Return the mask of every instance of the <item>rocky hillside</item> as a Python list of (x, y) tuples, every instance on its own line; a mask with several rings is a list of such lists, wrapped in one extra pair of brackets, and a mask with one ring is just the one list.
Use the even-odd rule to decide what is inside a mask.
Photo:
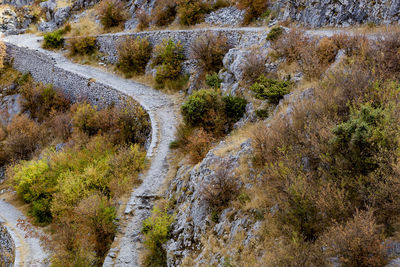
[[(0, 161), (6, 177), (3, 187), (26, 205), (35, 227), (46, 226), (51, 238), (45, 242), (51, 253), (48, 260), (54, 265), (85, 266), (398, 266), (400, 261), (400, 136), (399, 96), (400, 54), (399, 1), (223, 0), (130, 0), (74, 0), (55, 1), (4, 0), (0, 8), (1, 31), (9, 35), (5, 39), (6, 45), (0, 44), (1, 68)], [(5, 239), (0, 250), (11, 250), (12, 242)]]
[[(163, 27), (176, 24), (188, 25), (201, 24), (212, 26), (232, 27), (250, 25), (273, 25), (277, 23), (291, 23), (314, 27), (334, 26), (341, 27), (368, 23), (369, 25), (390, 24), (398, 22), (400, 5), (399, 1), (352, 1), (333, 1), (329, 0), (319, 1), (313, 1), (297, 0), (293, 1), (283, 0), (263, 1), (223, 0), (216, 0), (199, 2), (195, 1), (181, 1), (132, 0), (119, 2), (120, 8), (124, 11), (123, 28), (127, 30), (143, 29), (150, 26)], [(23, 0), (3, 0), (0, 17), (2, 31), (11, 34), (25, 31), (30, 25), (42, 32), (52, 31), (62, 26), (67, 22), (73, 23), (88, 15), (93, 8), (96, 9), (99, 0), (74, 0), (63, 1), (51, 0), (45, 1)], [(93, 19), (96, 23), (100, 23), (101, 14)]]

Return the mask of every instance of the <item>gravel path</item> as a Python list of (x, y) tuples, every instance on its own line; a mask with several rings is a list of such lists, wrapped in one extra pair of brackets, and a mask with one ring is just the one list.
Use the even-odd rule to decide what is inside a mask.
[[(152, 206), (152, 202), (157, 196), (158, 192), (164, 181), (168, 168), (167, 157), (169, 153), (169, 143), (174, 140), (177, 123), (177, 107), (169, 96), (161, 92), (129, 80), (124, 79), (112, 74), (96, 68), (72, 63), (60, 54), (41, 49), (39, 42), (40, 38), (33, 35), (21, 35), (19, 36), (9, 36), (5, 38), (5, 41), (21, 47), (25, 47), (36, 50), (52, 58), (56, 66), (88, 78), (93, 78), (98, 82), (112, 87), (132, 97), (141, 104), (150, 115), (152, 127), (152, 139), (148, 151), (148, 157), (151, 161), (151, 166), (143, 178), (143, 183), (132, 192), (131, 196), (126, 208), (124, 218), (121, 218), (121, 224), (125, 226), (121, 235), (117, 237), (113, 246), (121, 249), (112, 249), (107, 257), (103, 266), (138, 266), (140, 242), (140, 233), (142, 222), (150, 213)], [(8, 224), (8, 218), (4, 219)]]
[(15, 245), (15, 261), (14, 266), (47, 266), (46, 261), (48, 255), (41, 246), (39, 239), (32, 237), (28, 237), (27, 232), (18, 226), (18, 219), (25, 220), (26, 218), (22, 213), (13, 206), (3, 200), (0, 200), (0, 220), (4, 225), (13, 238)]

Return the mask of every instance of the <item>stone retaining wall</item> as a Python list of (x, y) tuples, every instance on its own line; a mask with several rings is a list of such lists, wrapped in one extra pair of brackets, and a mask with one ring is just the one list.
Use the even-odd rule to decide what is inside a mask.
[(90, 77), (88, 77), (83, 73), (78, 75), (77, 74), (58, 67), (54, 60), (49, 56), (41, 52), (7, 43), (7, 54), (11, 59), (13, 67), (22, 73), (30, 73), (35, 80), (47, 84), (51, 84), (56, 88), (60, 88), (71, 101), (86, 100), (95, 105), (102, 106), (121, 103), (121, 100), (127, 97), (125, 94), (111, 87), (98, 82)]
[(5, 226), (0, 223), (0, 266), (3, 267), (9, 267), (14, 266), (15, 254), (15, 244), (12, 238), (12, 237)]
[(118, 43), (125, 38), (129, 36), (134, 37), (147, 38), (150, 43), (154, 46), (161, 43), (165, 40), (171, 39), (175, 42), (180, 41), (183, 46), (186, 56), (189, 56), (190, 52), (190, 45), (200, 37), (210, 32), (216, 35), (222, 35), (227, 37), (228, 41), (233, 47), (250, 46), (254, 44), (258, 44), (266, 38), (267, 31), (261, 28), (239, 28), (235, 29), (221, 28), (212, 28), (208, 29), (182, 30), (171, 31), (169, 30), (157, 31), (150, 31), (135, 33), (130, 33), (108, 34), (97, 36), (97, 43), (100, 52), (104, 53), (108, 62), (115, 63), (118, 58), (117, 51)]

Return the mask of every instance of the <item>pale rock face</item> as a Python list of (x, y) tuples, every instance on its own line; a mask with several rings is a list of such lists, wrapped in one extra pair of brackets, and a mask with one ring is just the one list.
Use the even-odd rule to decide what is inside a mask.
[(283, 7), (284, 11), (280, 14), (279, 19), (284, 20), (290, 19), (312, 27), (331, 26), (346, 26), (370, 22), (378, 24), (398, 23), (400, 18), (400, 0), (382, 0), (378, 1), (360, 0), (342, 0), (338, 1), (326, 0), (317, 1), (313, 0), (302, 1), (298, 0), (291, 1), (285, 0), (279, 0), (278, 2), (279, 6)]
[[(202, 247), (200, 241), (202, 237), (212, 224), (208, 205), (202, 199), (201, 192), (204, 184), (210, 181), (215, 175), (215, 166), (225, 163), (230, 167), (230, 173), (234, 173), (239, 166), (241, 158), (252, 153), (251, 141), (248, 140), (241, 144), (237, 151), (228, 154), (222, 157), (217, 156), (215, 152), (227, 144), (223, 141), (214, 149), (210, 151), (199, 165), (194, 167), (182, 164), (178, 171), (167, 192), (167, 199), (176, 199), (176, 221), (173, 226), (172, 234), (173, 238), (169, 240), (166, 246), (168, 257), (168, 266), (179, 266), (183, 259), (188, 256), (195, 250), (201, 251)], [(233, 216), (233, 221), (228, 214), (237, 213), (231, 207), (221, 212), (219, 223), (214, 225), (213, 229), (217, 236), (221, 238), (226, 235), (226, 243), (231, 242), (240, 231), (252, 229), (255, 222), (248, 218), (239, 214)], [(202, 262), (208, 265), (207, 261), (201, 253), (195, 261), (198, 265)], [(248, 236), (245, 240), (250, 239), (254, 236), (254, 231), (248, 231)], [(216, 257), (215, 261), (217, 262), (221, 259)]]
[(25, 8), (20, 8), (22, 13), (26, 13), (26, 15), (22, 16), (19, 17), (16, 13), (12, 8), (6, 8), (4, 9), (0, 9), (0, 32), (2, 32), (6, 34), (17, 34), (22, 33), (24, 29), (28, 27), (32, 20), (32, 16), (27, 14)]
[(226, 26), (234, 27), (239, 26), (243, 23), (245, 11), (239, 10), (235, 7), (227, 7), (215, 11), (210, 13), (211, 14), (206, 15), (205, 20), (206, 23), (213, 26), (219, 26), (228, 27)]
[(76, 11), (79, 10), (87, 8), (92, 6), (98, 3), (101, 0), (76, 0), (72, 6), (72, 10)]
[(28, 5), (30, 5), (35, 1), (33, 0), (2, 0), (4, 1), (0, 1), (0, 4), (8, 4), (13, 6), (20, 7)]
[(46, 13), (46, 15), (47, 21), (41, 22), (39, 26), (39, 30), (43, 32), (47, 32), (52, 31), (62, 26), (67, 19), (71, 16), (71, 12), (72, 8), (69, 6), (64, 7), (60, 8), (57, 9), (57, 4), (55, 0), (49, 0), (41, 3), (40, 6)]

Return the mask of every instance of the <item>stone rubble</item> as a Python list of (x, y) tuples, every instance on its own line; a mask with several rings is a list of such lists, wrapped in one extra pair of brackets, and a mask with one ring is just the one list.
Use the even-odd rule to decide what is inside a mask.
[(214, 11), (209, 14), (205, 16), (205, 23), (206, 23), (211, 26), (228, 27), (235, 27), (239, 26), (243, 23), (245, 11), (237, 9), (236, 7), (225, 7), (227, 8), (222, 8), (218, 10)]

